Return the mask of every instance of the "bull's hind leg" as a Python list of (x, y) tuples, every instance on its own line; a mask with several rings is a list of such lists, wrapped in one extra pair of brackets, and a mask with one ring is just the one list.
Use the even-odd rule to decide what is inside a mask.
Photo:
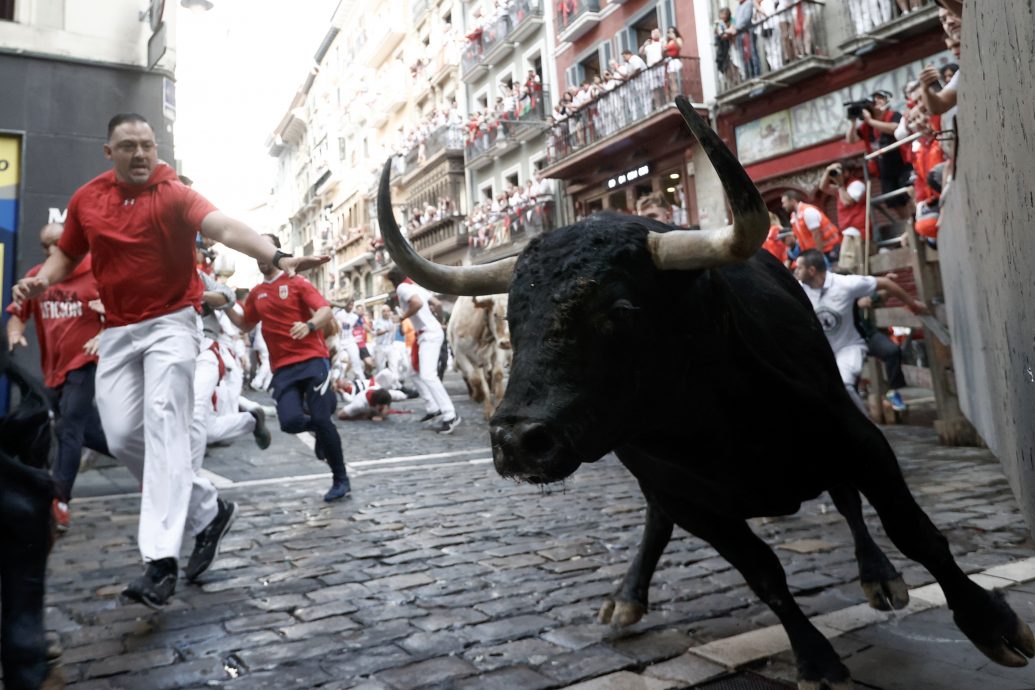
[(903, 554), (927, 568), (940, 584), (958, 628), (989, 658), (1003, 665), (1017, 667), (1026, 665), (1028, 658), (1035, 656), (1035, 638), (1029, 628), (1011, 609), (1000, 592), (986, 590), (970, 580), (954, 561), (946, 540), (915, 501), (904, 480), (893, 451), (881, 432), (875, 427), (858, 425), (857, 438), (850, 439), (844, 446), (857, 449), (859, 453), (852, 464), (857, 470), (855, 480), (859, 488), (877, 511), (888, 535)]
[(894, 567), (870, 535), (863, 519), (861, 500), (858, 491), (849, 487), (839, 487), (830, 489), (829, 493), (835, 505), (848, 524), (854, 539), (856, 556), (859, 568), (861, 586), (871, 607), (885, 611), (904, 608), (909, 602), (908, 589), (901, 575)]
[(841, 662), (829, 641), (815, 628), (796, 603), (788, 588), (784, 571), (774, 552), (752, 532), (745, 522), (715, 515), (700, 515), (689, 516), (682, 514), (676, 522), (693, 534), (707, 541), (742, 574), (750, 587), (775, 613), (786, 631), (797, 661), (799, 690), (818, 690), (825, 685), (832, 690), (847, 690), (853, 687), (849, 672)]
[(643, 535), (635, 557), (631, 563), (617, 591), (604, 601), (598, 615), (599, 622), (612, 624), (617, 627), (632, 625), (641, 619), (647, 611), (649, 586), (659, 560), (672, 535), (673, 522), (667, 518), (653, 501), (645, 489), (644, 494), (647, 501), (646, 521)]

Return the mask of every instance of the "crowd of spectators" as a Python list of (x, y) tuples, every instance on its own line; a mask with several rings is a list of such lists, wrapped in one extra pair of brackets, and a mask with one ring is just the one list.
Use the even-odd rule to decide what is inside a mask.
[(468, 238), (469, 246), (476, 249), (488, 249), (510, 242), (511, 236), (527, 230), (540, 231), (550, 228), (553, 220), (554, 180), (543, 178), (537, 172), (523, 185), (509, 185), (505, 191), (474, 206), (467, 218)]
[(404, 159), (413, 151), (417, 150), (417, 163), (423, 163), (425, 156), (426, 145), (431, 135), (447, 125), (451, 125), (459, 129), (463, 123), (463, 116), (457, 102), (453, 100), (432, 108), (415, 124), (405, 129), (402, 125), (397, 132), (392, 150), (393, 154)]
[(533, 69), (529, 69), (524, 82), (500, 83), (498, 88), (499, 94), (492, 106), (469, 114), (465, 127), (465, 145), (469, 158), (485, 150), (494, 143), (501, 127), (505, 130), (507, 121), (515, 121), (533, 117), (543, 112), (543, 102), (542, 81), (540, 75)]
[(550, 127), (548, 154), (553, 161), (573, 150), (613, 133), (630, 122), (643, 117), (671, 102), (675, 96), (683, 93), (681, 50), (683, 43), (677, 27), (669, 27), (663, 39), (660, 29), (654, 29), (638, 51), (624, 50), (621, 62), (613, 59), (602, 73), (569, 88), (563, 94), (547, 120)]
[(444, 196), (439, 198), (435, 204), (429, 203), (413, 205), (405, 214), (407, 219), (406, 228), (407, 236), (412, 237), (414, 233), (426, 226), (444, 219), (450, 218), (460, 215), (457, 209), (457, 203), (452, 199)]
[[(817, 27), (821, 25), (820, 12), (823, 6), (810, 0), (733, 0), (736, 4), (732, 7), (720, 8), (713, 30), (716, 53), (716, 66), (724, 87), (731, 88), (746, 80), (754, 79), (765, 73), (776, 70), (797, 59), (820, 52), (821, 46), (817, 45)], [(849, 3), (872, 5), (887, 2), (892, 0), (849, 0)]]

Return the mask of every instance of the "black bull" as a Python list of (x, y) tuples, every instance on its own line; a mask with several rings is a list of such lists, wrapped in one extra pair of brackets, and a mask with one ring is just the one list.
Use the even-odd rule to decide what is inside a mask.
[(44, 576), (51, 539), (49, 509), (54, 487), (46, 468), (52, 439), (48, 406), (45, 393), (39, 383), (8, 358), (6, 338), (0, 333), (0, 378), (5, 377), (20, 390), (21, 401), (18, 407), (0, 419), (0, 661), (2, 665), (4, 687), (21, 690), (40, 687), (48, 673), (44, 624)]
[[(612, 214), (598, 214), (530, 241), (509, 277), (509, 320), (514, 356), (507, 392), (490, 424), (495, 467), (501, 475), (536, 483), (556, 481), (612, 451), (638, 480), (648, 504), (644, 541), (618, 593), (602, 607), (601, 617), (621, 624), (637, 619), (646, 607), (648, 582), (675, 524), (708, 542), (742, 574), (751, 588), (775, 612), (791, 640), (802, 688), (851, 687), (850, 675), (829, 643), (794, 602), (778, 558), (749, 528), (747, 518), (795, 513), (802, 503), (828, 490), (853, 531), (863, 584), (871, 604), (882, 609), (906, 604), (905, 585), (862, 525), (860, 491), (873, 504), (890, 538), (906, 556), (924, 565), (940, 583), (958, 626), (979, 649), (999, 664), (1022, 667), (1035, 653), (1035, 638), (997, 592), (988, 592), (969, 579), (953, 560), (947, 542), (912, 498), (885, 436), (854, 407), (843, 386), (832, 353), (808, 300), (789, 272), (766, 252), (756, 250), (763, 236), (735, 263), (725, 260), (694, 270), (669, 270), (674, 262), (658, 259), (657, 238), (674, 229), (648, 219)], [(476, 294), (489, 286), (508, 287), (491, 269), (446, 269), (421, 259), (402, 238), (392, 214), (386, 164), (378, 204), (382, 231), (393, 259), (417, 281), (443, 293)], [(676, 103), (722, 178), (736, 219), (765, 208), (742, 167), (685, 101)], [(626, 391), (616, 397), (611, 373), (615, 361), (632, 362), (623, 380)], [(628, 358), (637, 341), (649, 348), (650, 357)], [(792, 426), (797, 435), (793, 443), (775, 444)], [(656, 384), (658, 371), (666, 372), (663, 384)]]

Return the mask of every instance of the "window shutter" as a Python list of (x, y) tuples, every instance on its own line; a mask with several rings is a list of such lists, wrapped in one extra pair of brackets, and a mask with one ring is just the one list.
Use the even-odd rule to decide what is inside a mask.
[(630, 29), (623, 29), (617, 33), (619, 55), (626, 50), (632, 50), (629, 46), (629, 37)]
[(579, 76), (578, 71), (580, 66), (576, 63), (567, 69), (566, 74), (566, 80), (568, 88), (579, 85)]
[(659, 19), (659, 25), (663, 35), (667, 30), (667, 28), (676, 26), (676, 21), (674, 4), (673, 0), (664, 0), (658, 5)]
[(610, 68), (610, 62), (612, 58), (612, 45), (610, 41), (604, 41), (601, 46), (599, 51), (600, 71), (602, 73)]

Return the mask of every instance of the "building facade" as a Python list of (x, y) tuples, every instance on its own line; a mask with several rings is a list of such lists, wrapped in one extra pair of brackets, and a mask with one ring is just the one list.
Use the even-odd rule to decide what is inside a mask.
[[(915, 79), (925, 64), (943, 65), (953, 60), (945, 45), (936, 4), (931, 0), (913, 1), (914, 10), (904, 14), (889, 0), (849, 3), (797, 0), (781, 4), (773, 16), (756, 18), (749, 26), (734, 32), (725, 61), (717, 53), (709, 66), (717, 85), (718, 132), (735, 151), (762, 192), (769, 208), (787, 221), (779, 202), (782, 192), (793, 189), (833, 209), (832, 200), (816, 197), (816, 189), (824, 169), (833, 162), (860, 160), (865, 150), (863, 143), (848, 144), (845, 137), (849, 124), (845, 103), (868, 99), (876, 90), (891, 92), (893, 108), (903, 111), (905, 85)], [(711, 4), (713, 27), (720, 3)], [(882, 191), (875, 177), (872, 192), (876, 197)]]
[[(596, 99), (570, 114), (563, 105), (553, 113), (555, 122), (549, 136), (545, 175), (563, 180), (575, 219), (600, 210), (635, 212), (637, 200), (652, 193), (663, 193), (674, 208), (674, 221), (683, 226), (695, 225), (716, 219), (701, 216), (697, 202), (692, 138), (672, 102), (677, 95), (686, 96), (702, 113), (706, 113), (698, 50), (697, 21), (693, 4), (664, 0), (628, 0), (624, 2), (593, 0), (553, 0), (556, 49), (556, 68), (567, 96), (577, 99), (579, 90), (597, 85), (604, 90)], [(645, 67), (637, 72), (625, 56), (638, 56), (657, 30), (664, 44), (670, 27), (675, 28), (682, 45), (668, 53), (657, 47), (645, 52)]]
[[(0, 144), (0, 287), (4, 309), (9, 302), (12, 283), (43, 258), (37, 233), (45, 223), (63, 221), (70, 196), (80, 186), (110, 167), (103, 154), (107, 123), (116, 112), (139, 112), (151, 122), (158, 142), (160, 156), (170, 162), (174, 161), (172, 123), (175, 116), (175, 10), (157, 1), (142, 8), (143, 2), (122, 0), (99, 3), (84, 3), (71, 0), (21, 0), (0, 3)], [(16, 355), (27, 367), (36, 368), (38, 360), (33, 337), (29, 350)], [(6, 393), (0, 390), (0, 406), (6, 401)]]

